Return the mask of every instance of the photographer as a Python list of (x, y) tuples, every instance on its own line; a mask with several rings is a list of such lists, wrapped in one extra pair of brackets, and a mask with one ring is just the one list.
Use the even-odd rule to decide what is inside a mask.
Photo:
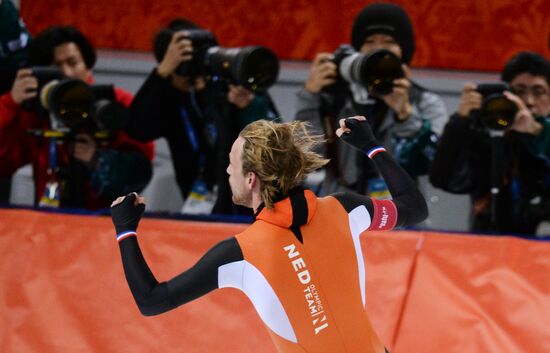
[(472, 203), (471, 231), (535, 234), (537, 225), (541, 222), (550, 220), (550, 121), (550, 62), (538, 54), (530, 52), (520, 52), (508, 61), (501, 74), (501, 79), (509, 85), (510, 89), (499, 94), (514, 107), (511, 121), (502, 118), (498, 121), (503, 127), (498, 126), (485, 109), (491, 97), (483, 93), (482, 85), (471, 83), (464, 84), (459, 110), (451, 117), (440, 140), (430, 176), (432, 184), (449, 192), (470, 194)]
[[(427, 172), (428, 165), (418, 168), (423, 163), (429, 163), (424, 152), (428, 148), (424, 144), (431, 141), (429, 135), (440, 133), (447, 118), (446, 108), (439, 97), (409, 80), (409, 66), (415, 49), (412, 23), (404, 10), (397, 5), (385, 3), (377, 3), (366, 6), (357, 16), (352, 27), (351, 40), (354, 50), (366, 56), (384, 48), (403, 63), (397, 66), (403, 72), (403, 76), (390, 82), (392, 86), (389, 93), (379, 94), (367, 91), (367, 87), (357, 83), (339, 83), (340, 69), (335, 61), (335, 55), (328, 53), (321, 53), (317, 55), (311, 67), (308, 79), (304, 87), (298, 94), (296, 119), (309, 121), (318, 132), (324, 133), (327, 139), (326, 154), (332, 160), (327, 167), (327, 174), (321, 186), (320, 193), (327, 194), (337, 191), (353, 191), (379, 198), (389, 197), (388, 189), (371, 162), (359, 158), (356, 152), (335, 138), (331, 132), (340, 116), (361, 115), (367, 116), (377, 138), (396, 158), (399, 163), (414, 177)], [(422, 163), (418, 158), (425, 159)], [(404, 147), (397, 149), (397, 145)], [(410, 154), (404, 155), (407, 150)]]
[[(9, 177), (21, 166), (32, 162), (35, 187), (35, 204), (93, 209), (108, 207), (114, 196), (129, 191), (144, 188), (151, 176), (151, 160), (153, 156), (153, 144), (145, 144), (132, 140), (121, 131), (113, 132), (111, 138), (99, 141), (93, 137), (91, 132), (86, 130), (73, 131), (58, 139), (48, 137), (46, 132), (54, 130), (57, 123), (46, 110), (39, 107), (38, 96), (41, 87), (39, 77), (34, 76), (35, 66), (54, 66), (59, 68), (66, 79), (76, 79), (89, 84), (93, 83), (92, 69), (96, 60), (96, 52), (83, 34), (73, 27), (67, 26), (55, 26), (42, 31), (32, 42), (29, 55), (29, 68), (19, 70), (10, 92), (0, 97), (0, 176)], [(111, 92), (115, 100), (128, 108), (132, 98), (130, 94), (118, 88), (113, 88)], [(29, 131), (43, 131), (37, 136), (30, 136)]]
[(263, 118), (274, 119), (278, 116), (273, 103), (267, 93), (253, 92), (241, 86), (237, 86), (220, 81), (214, 82), (201, 74), (192, 75), (188, 72), (181, 72), (178, 67), (196, 65), (195, 55), (198, 50), (186, 31), (202, 29), (187, 19), (175, 19), (155, 36), (154, 43), (155, 56), (159, 64), (151, 73), (138, 92), (131, 106), (131, 118), (126, 129), (131, 136), (142, 141), (152, 141), (164, 136), (169, 146), (177, 183), (185, 203), (182, 212), (187, 213), (203, 213), (233, 214), (243, 212), (232, 204), (230, 191), (225, 170), (231, 145), (242, 128), (252, 121)]

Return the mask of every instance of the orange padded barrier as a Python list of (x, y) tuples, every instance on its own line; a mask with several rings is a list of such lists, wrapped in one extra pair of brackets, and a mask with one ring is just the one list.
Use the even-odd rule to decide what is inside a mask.
[[(0, 209), (0, 352), (34, 353), (83, 352), (105, 352), (276, 353), (266, 331), (247, 299), (239, 291), (232, 289), (219, 290), (175, 310), (155, 317), (140, 316), (125, 281), (113, 228), (109, 217), (64, 215), (25, 210)], [(367, 288), (367, 309), (374, 325), (392, 353), (438, 352), (483, 353), (548, 352), (550, 345), (550, 243), (533, 241), (510, 237), (488, 237), (400, 231), (366, 234), (362, 243), (366, 260)], [(157, 278), (164, 281), (191, 265), (210, 247), (218, 241), (243, 229), (245, 225), (148, 219), (143, 220), (139, 230), (143, 252)]]

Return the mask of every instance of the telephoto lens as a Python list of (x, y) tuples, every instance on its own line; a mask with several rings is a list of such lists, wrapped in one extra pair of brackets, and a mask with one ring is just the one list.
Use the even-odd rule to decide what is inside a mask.
[(92, 115), (94, 118), (97, 130), (112, 131), (116, 131), (122, 129), (128, 121), (128, 109), (118, 102), (105, 99), (99, 99), (93, 104)]
[[(279, 70), (279, 61), (275, 53), (268, 48), (261, 46), (252, 46), (228, 48), (218, 46), (217, 41), (212, 32), (200, 29), (186, 29), (184, 38), (190, 40), (193, 46), (192, 59), (179, 64), (175, 71), (177, 75), (193, 78), (200, 76), (208, 78), (218, 79), (242, 86), (252, 91), (262, 92), (266, 90), (277, 81)], [(164, 29), (156, 36), (154, 51), (157, 61), (162, 61), (171, 40), (176, 31), (169, 29)]]
[(482, 122), (487, 128), (495, 130), (504, 130), (511, 126), (514, 122), (518, 109), (515, 103), (511, 101), (503, 95), (494, 95), (487, 98), (483, 101), (480, 114), (481, 114)]
[(393, 89), (393, 80), (404, 77), (401, 60), (396, 55), (389, 51), (384, 49), (380, 49), (367, 54), (355, 52), (343, 58), (339, 64), (339, 70), (340, 74), (346, 81), (358, 84), (366, 88), (369, 94), (378, 95), (385, 95), (391, 93)]
[(488, 129), (493, 130), (504, 130), (511, 126), (514, 122), (518, 109), (515, 103), (509, 100), (502, 92), (510, 90), (509, 85), (504, 82), (498, 82), (494, 83), (489, 83), (479, 84), (476, 89), (483, 97), (482, 105), (479, 112), (482, 124)]
[(94, 95), (90, 86), (81, 80), (75, 79), (68, 79), (59, 81), (54, 80), (45, 85), (40, 92), (40, 100), (43, 107), (51, 112), (53, 116), (67, 127), (73, 129), (79, 128), (87, 124), (91, 117), (91, 109), (94, 102)]
[(213, 47), (209, 48), (205, 59), (205, 64), (209, 69), (209, 74), (220, 76), (227, 79), (233, 84), (240, 85), (252, 91), (263, 92), (276, 82), (279, 71), (279, 61), (274, 52), (267, 48), (262, 46), (248, 46), (240, 48), (233, 48)]
[(106, 131), (113, 132), (122, 129), (127, 123), (129, 119), (128, 109), (116, 100), (115, 89), (113, 84), (93, 84), (91, 88), (94, 94), (94, 98), (95, 100), (91, 111), (93, 119), (95, 123), (94, 129), (101, 131)]

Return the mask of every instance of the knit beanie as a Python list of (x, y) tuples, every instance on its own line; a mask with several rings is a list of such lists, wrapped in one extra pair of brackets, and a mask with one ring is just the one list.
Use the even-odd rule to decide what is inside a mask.
[(412, 59), (415, 49), (414, 33), (411, 21), (404, 9), (397, 5), (388, 3), (375, 3), (367, 6), (360, 11), (356, 17), (352, 28), (351, 39), (352, 45), (358, 52), (364, 43), (365, 38), (373, 34), (383, 33), (390, 35), (396, 40), (402, 51), (402, 60), (406, 63), (410, 63)]

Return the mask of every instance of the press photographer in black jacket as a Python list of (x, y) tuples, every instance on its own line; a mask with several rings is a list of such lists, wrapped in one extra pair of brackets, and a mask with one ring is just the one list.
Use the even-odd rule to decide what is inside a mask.
[[(470, 194), (472, 204), (471, 231), (549, 235), (547, 231), (543, 231), (539, 225), (550, 219), (550, 119), (550, 62), (540, 55), (532, 52), (520, 52), (508, 61), (501, 74), (501, 80), (509, 84), (509, 91), (484, 96), (480, 84), (468, 83), (464, 85), (459, 111), (452, 116), (443, 133), (432, 166), (430, 180), (433, 185), (453, 193)], [(499, 104), (511, 104), (513, 113), (508, 121), (500, 112), (492, 118), (488, 104), (491, 100), (504, 98)]]
[[(169, 145), (177, 182), (183, 199), (187, 201), (196, 198), (196, 202), (186, 203), (182, 212), (227, 214), (242, 213), (231, 202), (231, 196), (225, 170), (231, 145), (241, 129), (251, 121), (262, 118), (275, 119), (277, 115), (273, 102), (267, 93), (253, 92), (243, 87), (207, 79), (202, 75), (191, 75), (180, 69), (183, 63), (193, 63), (197, 52), (193, 42), (186, 31), (202, 29), (187, 19), (175, 19), (168, 26), (157, 34), (154, 40), (154, 50), (158, 65), (151, 73), (138, 92), (131, 107), (131, 120), (127, 128), (128, 133), (139, 140), (148, 141), (164, 137)], [(205, 195), (217, 194), (217, 199), (204, 201), (200, 198)]]

